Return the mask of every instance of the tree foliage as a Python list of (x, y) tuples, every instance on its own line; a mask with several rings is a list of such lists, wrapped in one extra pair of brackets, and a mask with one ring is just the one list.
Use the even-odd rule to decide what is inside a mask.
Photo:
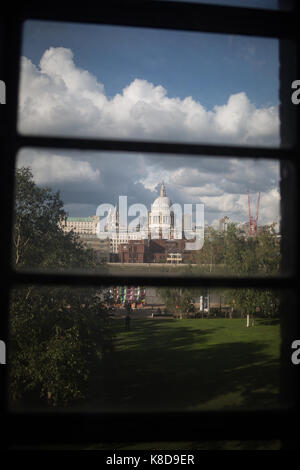
[[(22, 402), (29, 396), (40, 397), (42, 403), (55, 406), (65, 406), (85, 396), (91, 374), (95, 366), (112, 347), (113, 336), (109, 319), (100, 299), (100, 292), (96, 289), (28, 285), (12, 289), (10, 303), (10, 313), (9, 382), (10, 396), (13, 403)], [(16, 269), (52, 269), (56, 271), (64, 269), (96, 269), (97, 263), (92, 251), (84, 248), (74, 233), (64, 233), (60, 226), (61, 220), (66, 216), (59, 193), (53, 193), (50, 188), (40, 188), (34, 183), (31, 171), (27, 167), (16, 170), (15, 208), (13, 237), (14, 253), (14, 262)]]
[(216, 230), (212, 227), (210, 227), (205, 237), (205, 241), (203, 247), (197, 254), (197, 263), (206, 265), (210, 266), (210, 272), (213, 265), (224, 264), (224, 257), (225, 253), (224, 248), (225, 244), (224, 235), (223, 233)]
[(27, 392), (34, 392), (35, 398), (38, 394), (42, 401), (55, 406), (67, 405), (76, 400), (84, 397), (87, 391), (89, 376), (94, 367), (103, 357), (106, 351), (112, 347), (113, 334), (109, 319), (102, 306), (94, 289), (71, 289), (67, 287), (51, 287), (31, 286), (14, 289), (12, 293), (11, 305), (10, 336), (10, 396), (14, 402), (21, 400)]
[(65, 233), (61, 228), (61, 224), (67, 215), (63, 208), (63, 202), (58, 191), (54, 193), (49, 187), (42, 188), (35, 184), (30, 168), (23, 167), (16, 170), (14, 223), (13, 238), (13, 263), (17, 269), (54, 269), (58, 271), (69, 269), (96, 269), (97, 263), (92, 251), (84, 247), (79, 238), (74, 232)]
[(204, 295), (206, 291), (205, 289), (186, 288), (180, 289), (182, 288), (159, 288), (158, 291), (165, 303), (167, 311), (172, 313), (176, 315), (186, 315), (190, 313), (195, 313), (194, 300), (201, 295)]
[(267, 230), (260, 232), (255, 236), (249, 237), (242, 237), (234, 224), (229, 224), (227, 232), (223, 233), (224, 243), (224, 259), (226, 267), (228, 273), (237, 276), (275, 275), (279, 273), (280, 265), (280, 243), (276, 236), (273, 225)]
[[(272, 225), (268, 230), (260, 232), (255, 236), (249, 237), (241, 237), (236, 227), (232, 223), (224, 235), (225, 243), (225, 264), (228, 272), (237, 277), (244, 276), (258, 276), (275, 275), (279, 273), (280, 267), (280, 244)], [(231, 305), (234, 310), (240, 311), (243, 316), (248, 314), (253, 316), (258, 312), (266, 316), (273, 316), (278, 314), (280, 296), (279, 293), (269, 289), (252, 289), (231, 289), (227, 291), (226, 296), (227, 300)]]
[[(238, 277), (275, 275), (279, 273), (280, 265), (280, 243), (272, 226), (267, 230), (259, 232), (256, 236), (249, 237), (241, 236), (235, 224), (229, 224), (226, 232), (221, 232), (209, 227), (202, 250), (197, 255), (197, 262), (200, 268), (205, 265), (208, 272)], [(222, 294), (225, 298), (226, 303), (232, 306), (232, 312), (238, 312), (242, 315), (255, 315), (258, 311), (265, 316), (274, 316), (278, 314), (279, 302), (280, 298), (279, 293), (269, 289), (252, 289), (223, 289)], [(188, 311), (192, 303), (202, 295), (207, 295), (207, 290), (200, 287), (196, 289), (160, 289), (160, 293), (165, 302), (168, 309), (172, 312), (179, 311), (184, 314)]]

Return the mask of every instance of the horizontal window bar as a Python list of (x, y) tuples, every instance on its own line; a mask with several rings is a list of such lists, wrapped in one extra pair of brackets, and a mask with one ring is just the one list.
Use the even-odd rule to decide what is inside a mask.
[(166, 440), (166, 435), (168, 440), (190, 440), (195, 441), (200, 438), (207, 440), (230, 439), (268, 439), (284, 437), (292, 438), (295, 427), (292, 411), (273, 410), (269, 411), (230, 412), (184, 413), (142, 413), (136, 414), (132, 413), (110, 414), (112, 413), (79, 415), (63, 414), (59, 415), (41, 414), (30, 414), (30, 431), (28, 427), (28, 422), (25, 418), (26, 414), (9, 414), (6, 430), (6, 440), (23, 444), (61, 442), (80, 442), (95, 439), (99, 442), (104, 441), (123, 441), (126, 434), (126, 441)]
[(204, 287), (219, 287), (225, 286), (238, 288), (249, 287), (278, 289), (279, 288), (295, 288), (297, 279), (291, 276), (266, 277), (262, 278), (256, 277), (249, 278), (241, 277), (201, 277), (188, 278), (183, 276), (172, 278), (164, 276), (143, 276), (142, 278), (138, 276), (123, 276), (115, 275), (111, 276), (103, 275), (92, 275), (88, 274), (84, 275), (74, 274), (52, 274), (20, 272), (12, 272), (10, 278), (11, 283), (16, 284), (29, 284), (33, 283), (50, 285), (59, 284), (82, 285), (129, 285), (138, 286), (142, 283), (147, 286), (183, 286), (196, 287), (200, 285)]
[(14, 140), (14, 145), (17, 150), (22, 147), (39, 147), (62, 148), (71, 148), (83, 150), (107, 150), (124, 151), (179, 154), (198, 155), (229, 156), (231, 157), (236, 156), (240, 158), (246, 157), (257, 158), (268, 158), (282, 160), (292, 160), (298, 158), (296, 150), (284, 148), (256, 147), (220, 145), (175, 143), (119, 140), (97, 139), (92, 139), (49, 137), (17, 136)]
[(241, 0), (181, 0), (159, 0), (159, 1), (170, 2), (176, 2), (183, 3), (181, 2), (201, 4), (216, 5), (221, 5), (235, 7), (240, 7), (260, 9), (268, 10), (283, 11), (290, 11), (294, 6), (293, 0), (284, 1), (278, 0)]
[(95, 8), (93, 4), (89, 9), (89, 1), (85, 8), (75, 6), (71, 9), (64, 9), (61, 3), (55, 2), (48, 11), (37, 2), (31, 2), (30, 6), (26, 5), (19, 8), (19, 18), (26, 19), (34, 19), (90, 23), (115, 24), (119, 25), (186, 30), (261, 36), (270, 37), (293, 37), (297, 32), (291, 28), (293, 13), (245, 8), (198, 4), (141, 1), (112, 1), (101, 4), (101, 8)]

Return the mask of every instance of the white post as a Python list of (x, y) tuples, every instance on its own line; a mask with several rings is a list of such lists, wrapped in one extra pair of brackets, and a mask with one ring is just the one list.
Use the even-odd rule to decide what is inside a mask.
[(5, 82), (1, 80), (0, 81), (0, 104), (6, 104), (6, 89)]
[(247, 325), (245, 326), (249, 327), (250, 321), (250, 316), (251, 315), (247, 314)]
[(207, 305), (208, 311), (208, 315), (210, 315), (210, 289), (208, 289), (208, 297), (207, 295), (208, 303), (208, 307)]
[(4, 341), (0, 340), (0, 364), (1, 364), (5, 365), (6, 363), (6, 346)]

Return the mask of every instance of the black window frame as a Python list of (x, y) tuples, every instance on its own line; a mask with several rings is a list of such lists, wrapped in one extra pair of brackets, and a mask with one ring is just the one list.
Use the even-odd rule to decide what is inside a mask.
[[(291, 82), (300, 78), (299, 61), (299, 35), (295, 19), (299, 18), (299, 2), (288, 11), (280, 11), (198, 4), (194, 3), (133, 0), (125, 1), (107, 0), (98, 6), (88, 1), (82, 6), (65, 6), (55, 0), (49, 6), (36, 2), (28, 2), (0, 19), (0, 78), (6, 82), (6, 105), (1, 107), (1, 173), (2, 181), (0, 186), (2, 205), (1, 255), (3, 278), (1, 289), (0, 339), (5, 341), (9, 349), (8, 320), (9, 293), (13, 286), (29, 283), (41, 284), (90, 285), (140, 285), (142, 277), (128, 276), (124, 279), (121, 275), (109, 277), (92, 275), (23, 273), (14, 271), (11, 262), (11, 245), (15, 162), (17, 151), (23, 147), (36, 147), (143, 152), (166, 154), (183, 154), (193, 156), (209, 155), (221, 157), (256, 158), (269, 158), (281, 161), (282, 274), (276, 278), (237, 278), (201, 277), (201, 286), (223, 286), (273, 288), (283, 289), (283, 308), (281, 320), (281, 395), (284, 401), (293, 405), (287, 409), (224, 412), (128, 413), (97, 413), (93, 414), (75, 413), (38, 413), (20, 414), (9, 411), (7, 405), (7, 366), (0, 366), (1, 392), (1, 412), (4, 422), (7, 446), (15, 445), (50, 443), (77, 443), (128, 440), (134, 441), (209, 440), (236, 440), (281, 439), (284, 448), (293, 448), (296, 442), (299, 413), (299, 373), (297, 367), (291, 363), (291, 342), (300, 338), (299, 318), (296, 314), (299, 300), (298, 208), (299, 194), (298, 184), (299, 178), (299, 107), (291, 104)], [(280, 130), (282, 146), (278, 148), (157, 142), (20, 135), (16, 130), (22, 22), (31, 19), (170, 29), (276, 38), (280, 39)], [(143, 285), (199, 286), (199, 278), (179, 277), (175, 279), (147, 276), (142, 278)]]

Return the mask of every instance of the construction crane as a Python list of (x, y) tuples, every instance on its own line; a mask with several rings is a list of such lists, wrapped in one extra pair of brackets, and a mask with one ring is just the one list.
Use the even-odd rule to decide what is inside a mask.
[(255, 219), (252, 217), (251, 212), (250, 197), (250, 193), (248, 189), (248, 202), (249, 222), (249, 234), (250, 236), (258, 234), (257, 233), (257, 226), (259, 211), (260, 195), (260, 191), (258, 194), (256, 210), (256, 214)]

